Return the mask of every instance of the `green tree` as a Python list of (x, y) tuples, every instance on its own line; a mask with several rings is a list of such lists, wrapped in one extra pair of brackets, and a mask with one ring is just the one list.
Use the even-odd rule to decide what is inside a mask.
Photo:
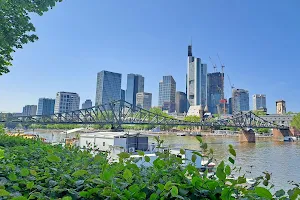
[(0, 125), (0, 134), (1, 134), (5, 133), (4, 126), (2, 125)]
[(4, 74), (9, 72), (8, 66), (12, 65), (12, 61), (13, 59), (11, 54), (17, 50), (15, 49), (22, 49), (24, 44), (35, 41), (39, 38), (34, 34), (35, 30), (34, 26), (31, 22), (30, 16), (35, 13), (41, 16), (45, 12), (47, 12), (51, 7), (51, 9), (55, 6), (56, 2), (61, 2), (62, 0), (24, 0), (0, 0), (0, 23), (1, 27), (0, 32), (0, 75)]
[(297, 129), (300, 129), (300, 113), (298, 113), (298, 114), (294, 116), (292, 122), (291, 121), (291, 126)]
[(200, 122), (201, 120), (202, 119), (198, 116), (187, 116), (183, 119), (186, 121), (191, 122)]
[(262, 116), (266, 115), (266, 112), (265, 111), (257, 110), (252, 112), (254, 113), (254, 114), (258, 116)]

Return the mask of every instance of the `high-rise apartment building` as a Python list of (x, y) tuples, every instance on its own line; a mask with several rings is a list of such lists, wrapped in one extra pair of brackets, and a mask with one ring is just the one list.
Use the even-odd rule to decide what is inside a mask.
[(38, 102), (38, 108), (37, 115), (50, 115), (54, 114), (55, 99), (45, 98), (40, 98)]
[(183, 92), (178, 91), (176, 92), (175, 101), (175, 109), (177, 113), (187, 113), (187, 98), (185, 93)]
[(141, 108), (149, 110), (152, 106), (152, 93), (142, 92), (140, 92), (136, 94), (136, 106), (137, 106)]
[(253, 96), (253, 110), (267, 110), (266, 103), (266, 95), (262, 94), (256, 94), (254, 95)]
[(277, 101), (276, 102), (276, 113), (279, 114), (286, 114), (286, 102), (283, 100), (279, 100)]
[(92, 105), (92, 101), (89, 99), (87, 99), (82, 105), (82, 109), (90, 108), (94, 105)]
[(245, 111), (249, 111), (249, 92), (247, 90), (241, 89), (233, 89), (232, 92), (232, 112), (233, 114), (237, 112)]
[(187, 90), (186, 95), (187, 93), (188, 107), (191, 106), (199, 105), (206, 106), (207, 102), (207, 64), (202, 63), (200, 58), (197, 58), (192, 55), (192, 47), (190, 44), (188, 47), (188, 58), (187, 77), (186, 84), (187, 84), (186, 88)]
[(112, 101), (120, 100), (121, 98), (121, 83), (122, 75), (118, 73), (111, 72), (103, 70), (97, 74), (97, 81), (96, 98), (95, 105), (99, 105), (106, 104)]
[(208, 110), (213, 114), (217, 114), (218, 112), (218, 106), (224, 107), (222, 106), (224, 105), (220, 105), (220, 100), (222, 99), (222, 95), (224, 91), (224, 86), (223, 82), (224, 78), (224, 73), (219, 72), (216, 72), (212, 73), (208, 73), (207, 76), (207, 98)]
[(80, 102), (80, 98), (78, 94), (77, 93), (69, 92), (58, 92), (56, 95), (55, 105), (54, 112), (55, 113), (69, 112), (70, 111), (79, 110)]
[(126, 97), (126, 101), (134, 105), (136, 105), (136, 94), (142, 92), (144, 92), (144, 77), (138, 74), (128, 74), (127, 77), (127, 82)]
[(176, 87), (176, 83), (172, 76), (163, 76), (163, 80), (159, 82), (159, 106), (163, 108), (164, 110), (168, 110), (169, 113), (175, 112), (175, 99)]
[(27, 105), (23, 107), (23, 113), (22, 111), (23, 116), (32, 116), (36, 115), (37, 109), (37, 105)]

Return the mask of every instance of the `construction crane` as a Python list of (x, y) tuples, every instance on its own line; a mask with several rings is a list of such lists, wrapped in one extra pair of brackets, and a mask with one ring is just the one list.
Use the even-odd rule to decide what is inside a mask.
[(217, 70), (217, 66), (212, 60), (210, 56), (209, 57), (209, 58), (213, 66), (214, 70), (215, 73)]
[(223, 112), (225, 116), (226, 112), (226, 105), (227, 101), (224, 96), (225, 96), (224, 93), (225, 84), (224, 83), (224, 70), (225, 66), (221, 61), (220, 56), (219, 58), (219, 54), (217, 54), (221, 67), (222, 71), (222, 84), (223, 88), (221, 96), (220, 104), (223, 104)]
[(230, 85), (232, 90), (235, 88), (233, 84), (231, 82), (229, 75), (227, 75)]

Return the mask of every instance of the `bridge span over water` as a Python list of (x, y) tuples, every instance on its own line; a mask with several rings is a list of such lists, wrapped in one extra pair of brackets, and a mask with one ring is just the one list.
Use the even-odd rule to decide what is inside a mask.
[(177, 119), (146, 110), (122, 100), (114, 101), (113, 102), (84, 109), (61, 113), (57, 113), (50, 115), (43, 115), (27, 116), (13, 117), (9, 119), (1, 120), (0, 122), (12, 122), (26, 124), (101, 124), (99, 125), (110, 124), (116, 128), (120, 128), (123, 124), (132, 125), (158, 125), (183, 126), (206, 127), (216, 128), (223, 127), (235, 127), (245, 129), (260, 128), (285, 129), (289, 129), (289, 127), (275, 124), (267, 121), (250, 111), (245, 113), (238, 113), (226, 119), (210, 120), (204, 120), (197, 122), (191, 122)]

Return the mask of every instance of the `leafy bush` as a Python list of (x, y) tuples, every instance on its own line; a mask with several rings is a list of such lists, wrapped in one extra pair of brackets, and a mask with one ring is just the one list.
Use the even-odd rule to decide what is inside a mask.
[[(30, 140), (17, 137), (12, 137), (2, 134), (0, 136), (0, 199), (57, 199), (61, 198), (65, 200), (70, 199), (183, 199), (263, 199), (281, 198), (282, 199), (296, 199), (300, 190), (298, 186), (286, 193), (282, 190), (278, 191), (274, 194), (269, 191), (272, 186), (269, 182), (271, 175), (267, 173), (263, 176), (258, 178), (254, 186), (250, 188), (245, 185), (246, 180), (244, 176), (233, 179), (227, 178), (234, 172), (240, 170), (234, 166), (236, 153), (232, 146), (229, 146), (229, 151), (231, 155), (228, 166), (223, 160), (217, 167), (216, 172), (216, 177), (209, 177), (207, 172), (200, 174), (193, 163), (183, 167), (181, 163), (183, 160), (168, 152), (162, 153), (158, 153), (159, 158), (156, 159), (150, 167), (138, 167), (127, 153), (120, 153), (119, 163), (108, 163), (105, 153), (100, 153), (94, 156), (90, 153), (92, 149), (79, 150), (78, 148), (57, 146), (53, 146), (43, 143), (38, 140)], [(207, 145), (199, 139), (204, 154), (211, 160), (213, 151), (207, 149)], [(149, 162), (150, 158), (145, 155), (144, 162)], [(192, 156), (192, 162), (195, 162), (196, 156)], [(138, 154), (144, 156), (142, 151)], [(163, 141), (158, 141), (160, 146)], [(182, 155), (185, 150), (181, 150)], [(200, 155), (200, 152), (194, 153)]]

